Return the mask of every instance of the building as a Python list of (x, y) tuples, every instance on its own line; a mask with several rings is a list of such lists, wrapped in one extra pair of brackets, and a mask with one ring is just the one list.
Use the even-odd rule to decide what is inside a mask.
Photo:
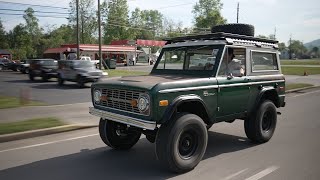
[[(143, 51), (138, 51), (135, 46), (131, 45), (102, 45), (102, 58), (105, 59), (107, 58), (116, 59), (118, 63), (121, 63), (126, 60), (133, 59), (137, 54), (142, 52)], [(59, 60), (64, 60), (69, 58), (71, 54), (75, 54), (77, 50), (77, 44), (65, 44), (58, 48), (51, 48), (47, 49), (44, 53), (44, 58), (51, 58)], [(92, 58), (90, 59), (96, 59), (96, 60), (100, 59), (99, 56), (99, 45), (97, 44), (80, 44), (79, 46), (80, 52), (80, 56), (88, 56)]]
[(6, 58), (11, 60), (12, 59), (12, 55), (8, 50), (0, 49), (0, 58)]
[(151, 60), (155, 61), (157, 57), (158, 54), (152, 54), (151, 51), (151, 47), (163, 47), (166, 43), (166, 41), (147, 40), (138, 39), (136, 40), (123, 40), (113, 41), (112, 40), (111, 45), (130, 45), (134, 46), (138, 49), (142, 51), (142, 52), (137, 54), (138, 61), (141, 62), (150, 62), (150, 60)]

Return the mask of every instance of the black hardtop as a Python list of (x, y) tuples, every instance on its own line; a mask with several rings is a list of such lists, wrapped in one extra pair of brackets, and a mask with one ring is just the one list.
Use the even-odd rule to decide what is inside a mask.
[(167, 41), (166, 44), (188, 41), (205, 40), (227, 40), (227, 38), (230, 38), (242, 40), (256, 41), (264, 43), (277, 44), (278, 42), (279, 41), (267, 39), (250, 36), (235, 34), (220, 32), (216, 32), (218, 33), (213, 33), (203, 34), (193, 35), (177, 37), (165, 39), (162, 40)]

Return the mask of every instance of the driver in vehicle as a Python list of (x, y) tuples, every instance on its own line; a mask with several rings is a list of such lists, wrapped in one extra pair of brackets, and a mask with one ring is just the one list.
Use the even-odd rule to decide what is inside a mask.
[(232, 48), (228, 48), (227, 51), (224, 56), (223, 61), (220, 68), (219, 75), (230, 75), (234, 76), (239, 77), (243, 76), (245, 73), (244, 67), (241, 63), (241, 60), (235, 59), (234, 51)]

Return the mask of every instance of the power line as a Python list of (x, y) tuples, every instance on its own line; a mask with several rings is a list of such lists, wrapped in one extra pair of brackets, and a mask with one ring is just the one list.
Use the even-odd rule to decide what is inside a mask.
[(62, 7), (52, 6), (44, 5), (32, 4), (22, 3), (10, 2), (4, 1), (0, 1), (0, 3), (13, 4), (19, 5), (32, 6), (36, 7), (51, 8), (64, 9), (68, 10), (68, 8)]
[[(69, 17), (56, 16), (42, 15), (34, 15), (37, 17), (42, 17), (57, 18), (64, 18), (65, 19)], [(26, 14), (22, 14), (8, 13), (1, 13), (0, 11), (0, 14), (7, 15), (18, 16), (22, 16)]]
[[(54, 14), (58, 14), (67, 15), (71, 13), (68, 13), (56, 12), (44, 11), (40, 11), (34, 10), (35, 13), (43, 13)], [(23, 12), (26, 10), (22, 10), (12, 9), (0, 8), (0, 11), (12, 11)]]

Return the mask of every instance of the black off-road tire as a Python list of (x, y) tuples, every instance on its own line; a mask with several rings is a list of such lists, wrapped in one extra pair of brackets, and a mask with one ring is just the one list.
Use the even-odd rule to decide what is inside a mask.
[(32, 81), (34, 81), (34, 76), (32, 72), (30, 70), (29, 73), (29, 79)]
[(245, 132), (248, 138), (255, 143), (264, 143), (270, 140), (273, 135), (276, 128), (277, 120), (277, 112), (276, 107), (273, 102), (269, 100), (264, 100), (260, 105), (256, 112), (246, 119), (245, 118), (244, 124)]
[(78, 75), (77, 78), (77, 83), (80, 88), (83, 88), (85, 84), (82, 76)]
[[(99, 133), (102, 140), (105, 144), (114, 149), (119, 150), (126, 150), (131, 148), (137, 143), (140, 138), (141, 134), (141, 132), (136, 131), (129, 129), (124, 130), (123, 128), (127, 126), (126, 125), (119, 123), (113, 121), (100, 119), (99, 126)], [(122, 129), (121, 134), (119, 134), (119, 129)]]
[(47, 82), (49, 78), (48, 77), (45, 73), (42, 73), (41, 76), (43, 82)]
[(221, 32), (236, 34), (248, 36), (254, 36), (254, 32), (255, 30), (253, 25), (247, 24), (225, 24), (223, 25), (217, 25), (212, 27), (211, 30), (212, 33)]
[(58, 74), (58, 79), (57, 77), (58, 81), (58, 85), (60, 86), (63, 86), (64, 82), (64, 79), (60, 76), (62, 75)]
[(170, 170), (177, 173), (183, 173), (191, 170), (195, 168), (201, 160), (206, 150), (208, 137), (206, 125), (200, 117), (196, 115), (188, 113), (180, 113), (172, 119), (167, 124), (163, 124), (160, 128), (157, 134), (156, 141), (156, 153), (158, 158), (162, 164)]

